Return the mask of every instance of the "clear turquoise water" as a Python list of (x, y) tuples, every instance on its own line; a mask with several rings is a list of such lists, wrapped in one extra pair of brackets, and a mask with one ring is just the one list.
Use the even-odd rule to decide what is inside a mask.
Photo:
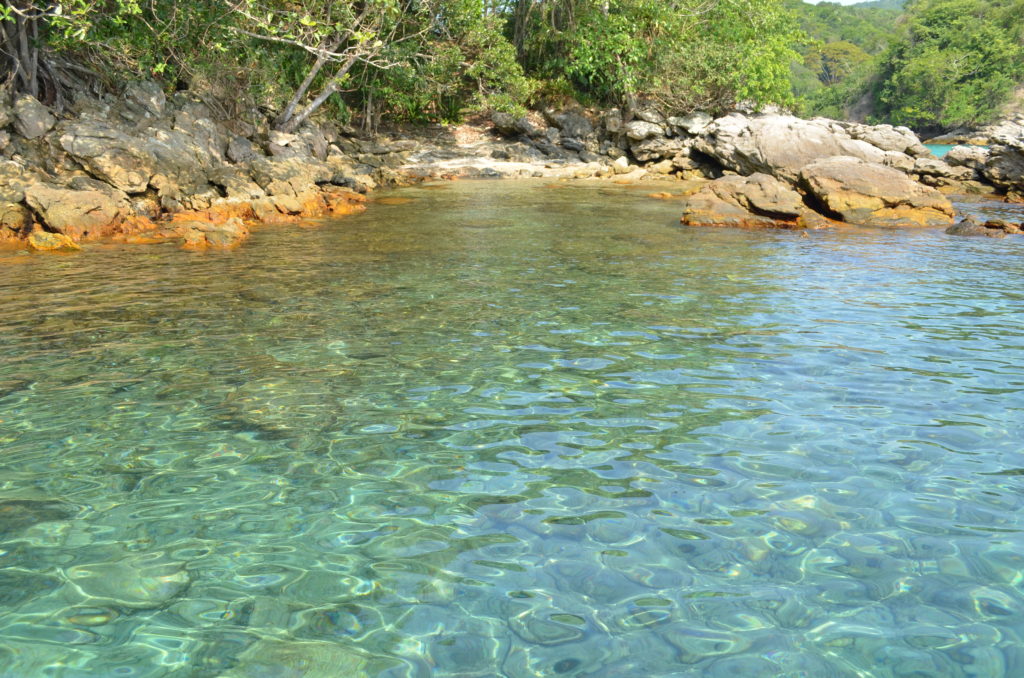
[[(932, 153), (936, 158), (943, 158), (956, 144), (924, 144)], [(979, 148), (989, 148), (986, 146), (979, 146)]]
[(501, 183), (460, 184), (394, 193), (413, 200), (312, 229), (266, 229), (236, 253), (188, 254), (166, 246), (100, 247), (72, 256), (0, 255), (0, 676), (293, 678), (433, 676), (956, 677), (1024, 676), (1024, 242), (958, 239), (934, 231), (775, 233), (680, 229), (677, 204), (649, 199), (636, 190)]
[(955, 145), (953, 144), (924, 144), (930, 150), (935, 157), (940, 158), (944, 157)]

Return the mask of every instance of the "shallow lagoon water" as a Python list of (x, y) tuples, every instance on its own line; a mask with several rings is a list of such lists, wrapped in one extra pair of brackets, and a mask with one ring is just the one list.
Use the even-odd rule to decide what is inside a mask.
[(636, 189), (504, 182), (404, 189), (362, 215), (313, 227), (263, 229), (240, 251), (195, 255), (164, 246), (96, 246), (82, 256), (2, 256), (0, 289), (0, 676), (263, 678), (379, 676), (985, 677), (1024, 676), (1024, 293), (1024, 242), (957, 239), (938, 232), (841, 231), (798, 234), (680, 229), (676, 203), (652, 200)]

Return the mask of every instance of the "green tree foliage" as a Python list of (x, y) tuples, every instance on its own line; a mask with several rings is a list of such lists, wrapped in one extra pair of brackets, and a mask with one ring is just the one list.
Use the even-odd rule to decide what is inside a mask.
[(987, 121), (994, 116), (1024, 75), (1024, 50), (1021, 43), (1020, 2), (1016, 8), (987, 0), (923, 0), (908, 7), (908, 21), (905, 35), (891, 47), (882, 66), (878, 92), (879, 114), (894, 122), (922, 127), (969, 125)]
[[(781, 0), (145, 0), (11, 0), (0, 14), (0, 55), (17, 88), (56, 101), (62, 89), (76, 86), (67, 78), (57, 77), (55, 63), (92, 71), (107, 82), (137, 76), (162, 78), (167, 85), (201, 89), (226, 107), (273, 110), (277, 128), (292, 131), (331, 101), (330, 109), (348, 117), (354, 111), (372, 127), (382, 119), (453, 120), (471, 110), (502, 110), (521, 113), (540, 89), (593, 103), (635, 106), (644, 101), (657, 101), (670, 111), (725, 110), (740, 101), (788, 103), (791, 99), (788, 72), (802, 35)], [(20, 45), (28, 44), (38, 52), (23, 59)]]
[(859, 66), (871, 58), (862, 49), (847, 41), (838, 41), (812, 47), (804, 56), (804, 65), (814, 73), (824, 86), (834, 86), (845, 79)]
[(529, 72), (543, 78), (570, 81), (584, 98), (599, 102), (611, 102), (632, 107), (640, 100), (658, 100), (667, 110), (686, 111), (701, 108), (720, 111), (741, 101), (785, 103), (789, 101), (788, 67), (795, 54), (791, 47), (802, 39), (791, 13), (776, 0), (522, 0), (511, 10), (513, 39)]

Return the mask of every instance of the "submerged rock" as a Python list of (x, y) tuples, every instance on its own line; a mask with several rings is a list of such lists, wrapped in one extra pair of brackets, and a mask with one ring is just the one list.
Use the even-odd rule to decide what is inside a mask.
[(349, 678), (359, 678), (367, 675), (366, 668), (370, 659), (354, 648), (336, 642), (281, 640), (262, 637), (240, 655), (236, 666), (217, 678), (338, 678), (342, 676)]
[(66, 520), (74, 516), (76, 512), (73, 506), (63, 502), (33, 499), (10, 499), (0, 501), (0, 536), (12, 535), (35, 524)]
[(134, 609), (153, 609), (162, 607), (188, 587), (191, 579), (183, 563), (167, 560), (159, 553), (134, 556), (112, 561), (76, 566), (67, 570), (67, 579), (94, 605), (120, 607)]
[(850, 157), (834, 157), (813, 162), (804, 167), (800, 174), (800, 186), (826, 215), (851, 224), (874, 227), (946, 227), (952, 224), (954, 215), (952, 204), (938, 191), (914, 181), (898, 170)]
[(1001, 190), (1019, 195), (1024, 194), (1024, 140), (1014, 142), (991, 148), (983, 166), (980, 171), (984, 178)]
[(1016, 225), (1000, 220), (981, 221), (972, 216), (967, 216), (946, 230), (945, 233), (956, 236), (1002, 238), (1006, 237), (1007, 233), (1019, 233), (1020, 229)]
[(757, 173), (748, 177), (726, 176), (710, 182), (688, 198), (681, 220), (684, 225), (697, 226), (718, 226), (748, 228), (814, 228), (826, 226), (827, 222), (805, 206), (800, 195), (788, 185), (766, 174)]

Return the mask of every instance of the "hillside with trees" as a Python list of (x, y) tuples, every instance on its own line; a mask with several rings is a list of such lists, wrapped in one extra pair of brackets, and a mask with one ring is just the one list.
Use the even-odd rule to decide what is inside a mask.
[(831, 3), (808, 5), (792, 0), (788, 6), (798, 15), (801, 27), (811, 38), (802, 52), (803, 61), (793, 66), (793, 89), (805, 113), (840, 118), (849, 117), (853, 108), (861, 108), (869, 120), (908, 125), (925, 131), (983, 124), (996, 118), (1024, 77), (1024, 24), (1020, 20), (1024, 3), (998, 0), (913, 0), (901, 11), (888, 1), (842, 6)]
[(807, 114), (846, 117), (857, 104), (873, 119), (930, 128), (982, 123), (994, 116), (1024, 75), (1023, 0), (914, 0), (901, 11), (896, 0), (884, 0), (846, 7), (830, 3), (811, 5), (795, 0), (225, 0), (65, 0), (61, 3), (13, 0), (0, 7), (0, 83), (9, 90), (27, 92), (59, 111), (79, 93), (114, 90), (139, 77), (156, 79), (168, 91), (187, 88), (221, 109), (225, 117), (270, 117), (278, 130), (294, 130), (312, 115), (323, 115), (373, 131), (383, 122), (455, 121), (475, 112), (502, 111), (520, 114), (529, 108), (570, 101), (596, 107), (617, 106), (629, 111), (652, 102), (670, 114), (701, 110), (719, 113), (741, 104), (778, 104)]

